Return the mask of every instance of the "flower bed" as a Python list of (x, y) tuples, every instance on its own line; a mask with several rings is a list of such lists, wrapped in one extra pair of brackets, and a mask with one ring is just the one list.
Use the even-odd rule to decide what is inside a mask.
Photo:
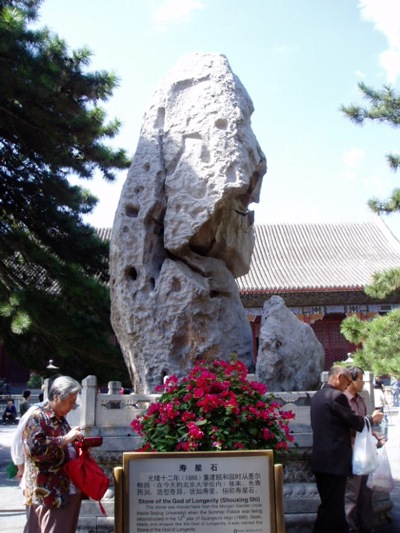
[(202, 361), (196, 364), (188, 376), (180, 381), (173, 375), (156, 391), (162, 393), (159, 401), (152, 404), (144, 415), (136, 417), (131, 424), (143, 439), (143, 444), (139, 451), (171, 452), (178, 451), (202, 451), (271, 449), (280, 452), (288, 450), (288, 443), (294, 441), (289, 429), (289, 420), (294, 418), (293, 412), (282, 410), (272, 394), (267, 394), (266, 386), (258, 382), (248, 382), (247, 377), (247, 368), (239, 361), (215, 361), (208, 364)]

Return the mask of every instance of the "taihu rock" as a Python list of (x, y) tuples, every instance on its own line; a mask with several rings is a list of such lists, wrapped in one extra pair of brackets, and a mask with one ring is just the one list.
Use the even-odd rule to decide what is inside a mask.
[(151, 392), (164, 376), (174, 374), (181, 376), (187, 373), (196, 359), (228, 359), (234, 351), (250, 370), (253, 364), (251, 331), (241, 303), (235, 279), (248, 272), (254, 244), (253, 215), (248, 209), (249, 203), (258, 202), (262, 178), (266, 171), (266, 160), (251, 129), (252, 102), (240, 81), (233, 73), (226, 58), (222, 55), (197, 53), (185, 58), (166, 76), (153, 96), (144, 118), (138, 146), (121, 195), (114, 222), (110, 251), (111, 319), (136, 391)]
[(287, 308), (283, 299), (278, 296), (272, 296), (264, 305), (260, 331), (258, 354), (256, 368), (256, 376), (258, 380), (266, 384), (269, 391), (300, 391), (317, 390), (320, 379), (320, 375), (324, 368), (325, 358), (324, 348), (315, 335), (310, 325), (302, 322)]

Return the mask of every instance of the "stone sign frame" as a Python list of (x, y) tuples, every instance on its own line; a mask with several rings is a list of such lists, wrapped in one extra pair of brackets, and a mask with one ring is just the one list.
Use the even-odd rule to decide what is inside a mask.
[[(133, 452), (123, 453), (123, 466), (114, 469), (115, 485), (115, 533), (141, 533), (161, 531), (203, 533), (247, 532), (252, 533), (284, 533), (283, 482), (282, 465), (274, 465), (273, 450), (241, 451), (155, 453)], [(184, 516), (186, 523), (181, 523)]]

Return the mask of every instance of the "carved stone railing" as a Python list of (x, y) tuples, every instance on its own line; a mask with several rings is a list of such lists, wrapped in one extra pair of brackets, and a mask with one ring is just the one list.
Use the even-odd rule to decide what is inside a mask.
[[(88, 376), (82, 383), (82, 391), (77, 400), (77, 408), (69, 413), (68, 418), (71, 425), (79, 425), (84, 428), (87, 436), (100, 435), (104, 438), (102, 448), (92, 448), (92, 454), (109, 476), (111, 483), (103, 501), (107, 514), (106, 518), (101, 515), (98, 504), (90, 501), (83, 501), (77, 532), (82, 533), (110, 533), (114, 531), (114, 499), (113, 468), (122, 464), (123, 452), (136, 450), (140, 444), (140, 439), (130, 426), (131, 421), (139, 414), (143, 413), (151, 403), (157, 399), (160, 395), (120, 394), (116, 392), (122, 387), (119, 382), (109, 382), (109, 394), (99, 393), (96, 376)], [(308, 392), (273, 392), (274, 395), (284, 410), (291, 410), (296, 414), (295, 419), (289, 423), (296, 443), (291, 449), (291, 454), (284, 462), (284, 497), (286, 533), (304, 533), (311, 532), (319, 502), (319, 498), (313, 475), (310, 469), (310, 461), (312, 442), (312, 434), (310, 422), (310, 403), (315, 391)], [(374, 494), (374, 505), (377, 524), (385, 522), (386, 516), (392, 507), (390, 499), (385, 493)], [(372, 377), (371, 373), (365, 373), (365, 385), (364, 396), (367, 402), (369, 412), (373, 410)], [(323, 373), (322, 382), (326, 381), (328, 373)]]

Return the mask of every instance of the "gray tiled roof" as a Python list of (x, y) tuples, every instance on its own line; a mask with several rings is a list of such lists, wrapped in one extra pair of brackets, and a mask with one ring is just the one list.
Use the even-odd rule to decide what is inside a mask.
[[(249, 274), (236, 280), (241, 293), (262, 292), (274, 293), (281, 292), (331, 290), (362, 290), (370, 281), (373, 273), (400, 266), (400, 243), (379, 217), (374, 217), (373, 221), (360, 223), (342, 223), (272, 224), (255, 225), (256, 242)], [(96, 231), (103, 240), (111, 240), (111, 228), (103, 228)]]
[(26, 264), (21, 258), (21, 254), (19, 252), (15, 252), (10, 258), (3, 260), (6, 267), (5, 273), (3, 274), (6, 282), (10, 282), (19, 289), (23, 289), (29, 286), (34, 287), (39, 290), (54, 294), (58, 294), (60, 292), (60, 288), (58, 282), (51, 279), (46, 270), (37, 264), (30, 263)]
[(112, 233), (112, 228), (108, 227), (109, 228), (96, 228), (97, 236), (103, 241), (110, 242)]
[(362, 290), (370, 281), (373, 273), (400, 266), (400, 244), (380, 218), (376, 216), (371, 222), (357, 223), (339, 223), (277, 224), (255, 225), (256, 242), (249, 273), (237, 280), (240, 292), (271, 292), (332, 290)]

